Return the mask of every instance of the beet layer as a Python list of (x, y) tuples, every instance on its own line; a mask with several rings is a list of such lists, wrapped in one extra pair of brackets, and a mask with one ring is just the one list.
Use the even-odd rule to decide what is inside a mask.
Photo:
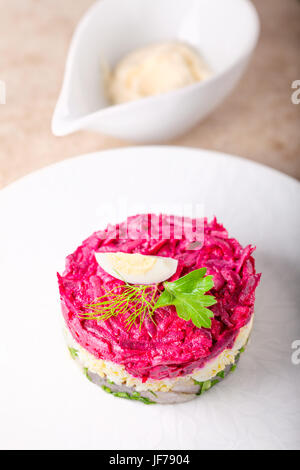
[[(210, 223), (205, 219), (185, 219), (183, 233), (178, 237), (182, 227), (182, 218), (170, 216), (153, 216), (144, 214), (128, 218), (125, 222), (116, 226), (109, 225), (105, 230), (94, 233), (72, 254), (67, 257), (65, 271), (61, 277), (58, 273), (59, 287), (63, 314), (68, 328), (76, 341), (97, 358), (111, 361), (124, 365), (127, 372), (133, 376), (143, 380), (171, 378), (190, 374), (227, 348), (231, 347), (241, 327), (247, 324), (254, 312), (255, 291), (261, 276), (256, 273), (253, 255), (254, 248), (249, 245), (244, 248), (233, 238), (229, 238), (226, 229), (214, 219)], [(173, 306), (157, 309), (154, 315), (155, 324), (147, 318), (140, 329), (138, 323), (128, 331), (125, 324), (126, 314), (113, 317), (106, 321), (84, 320), (77, 315), (84, 310), (86, 305), (112, 288), (123, 283), (106, 273), (97, 263), (94, 252), (114, 252), (140, 253), (148, 255), (168, 256), (178, 260), (178, 268), (170, 282), (200, 267), (207, 267), (207, 274), (213, 275), (214, 287), (210, 293), (216, 297), (218, 303), (211, 307), (214, 315), (210, 329), (196, 327), (192, 323), (179, 318)], [(159, 228), (153, 235), (154, 217), (159, 224)], [(199, 227), (203, 229), (203, 241), (199, 242)], [(125, 232), (132, 235), (129, 239), (125, 237)]]

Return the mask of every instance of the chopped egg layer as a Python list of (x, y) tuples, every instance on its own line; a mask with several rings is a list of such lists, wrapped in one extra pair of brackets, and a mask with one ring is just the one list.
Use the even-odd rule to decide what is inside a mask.
[(165, 392), (172, 391), (177, 385), (190, 384), (195, 380), (199, 382), (203, 382), (210, 379), (223, 370), (226, 366), (234, 363), (237, 355), (242, 347), (246, 345), (253, 326), (253, 314), (250, 322), (241, 329), (231, 349), (226, 349), (216, 357), (210, 361), (203, 367), (186, 376), (171, 379), (157, 380), (152, 379), (144, 383), (139, 379), (132, 376), (126, 371), (124, 366), (114, 363), (110, 361), (102, 360), (96, 358), (77, 343), (66, 328), (66, 338), (68, 346), (76, 351), (76, 359), (82, 367), (86, 368), (92, 372), (113, 382), (118, 385), (125, 385), (129, 387), (134, 387), (138, 392), (147, 391), (158, 391)]

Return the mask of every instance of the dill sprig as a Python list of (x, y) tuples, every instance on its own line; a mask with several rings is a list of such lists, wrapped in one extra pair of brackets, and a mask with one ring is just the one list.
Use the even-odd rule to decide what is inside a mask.
[(104, 321), (114, 316), (129, 314), (125, 319), (125, 324), (128, 330), (139, 320), (139, 328), (141, 329), (143, 323), (147, 317), (154, 323), (153, 315), (156, 309), (168, 306), (175, 306), (178, 316), (185, 321), (191, 321), (197, 327), (211, 328), (211, 319), (215, 314), (208, 308), (218, 302), (213, 295), (206, 295), (214, 286), (213, 275), (206, 275), (207, 268), (203, 267), (193, 271), (175, 281), (163, 283), (164, 289), (161, 293), (156, 284), (150, 285), (131, 285), (124, 281), (124, 284), (116, 286), (110, 290), (106, 290), (104, 295), (98, 298), (90, 304), (85, 306), (86, 312), (82, 312), (77, 315), (81, 318), (100, 321)]
[(105, 290), (105, 294), (104, 294), (91, 303), (85, 306), (86, 312), (82, 312), (78, 315), (82, 318), (89, 320), (104, 321), (114, 316), (129, 314), (125, 320), (125, 324), (128, 330), (138, 321), (140, 330), (146, 318), (148, 318), (154, 323), (153, 317), (156, 295), (159, 291), (157, 285), (132, 285), (125, 283), (126, 284), (116, 286), (110, 290)]

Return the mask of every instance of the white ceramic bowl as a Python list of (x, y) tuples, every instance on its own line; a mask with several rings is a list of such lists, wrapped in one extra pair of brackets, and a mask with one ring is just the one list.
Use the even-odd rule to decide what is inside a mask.
[[(233, 88), (244, 71), (258, 39), (259, 31), (259, 22), (257, 14), (249, 0), (102, 0), (94, 4), (83, 17), (76, 30), (69, 51), (62, 90), (53, 115), (52, 130), (55, 135), (65, 135), (80, 129), (89, 129), (135, 142), (159, 142), (171, 139), (185, 132), (220, 104)], [(123, 56), (130, 51), (150, 43), (169, 40), (183, 40), (198, 49), (214, 72), (211, 78), (184, 88), (161, 95), (119, 105), (112, 106), (107, 101), (101, 75), (101, 63), (107, 62), (111, 67)]]

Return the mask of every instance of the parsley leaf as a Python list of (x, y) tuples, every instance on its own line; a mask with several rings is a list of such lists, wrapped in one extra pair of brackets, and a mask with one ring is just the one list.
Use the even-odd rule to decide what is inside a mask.
[(212, 311), (207, 308), (217, 303), (217, 301), (213, 295), (206, 295), (206, 292), (213, 288), (214, 284), (212, 275), (206, 276), (206, 268), (199, 268), (173, 282), (166, 282), (163, 284), (165, 289), (158, 299), (154, 307), (155, 309), (166, 306), (173, 305), (175, 306), (178, 316), (186, 321), (191, 320), (195, 326), (209, 328), (211, 327), (211, 319), (214, 315)]

